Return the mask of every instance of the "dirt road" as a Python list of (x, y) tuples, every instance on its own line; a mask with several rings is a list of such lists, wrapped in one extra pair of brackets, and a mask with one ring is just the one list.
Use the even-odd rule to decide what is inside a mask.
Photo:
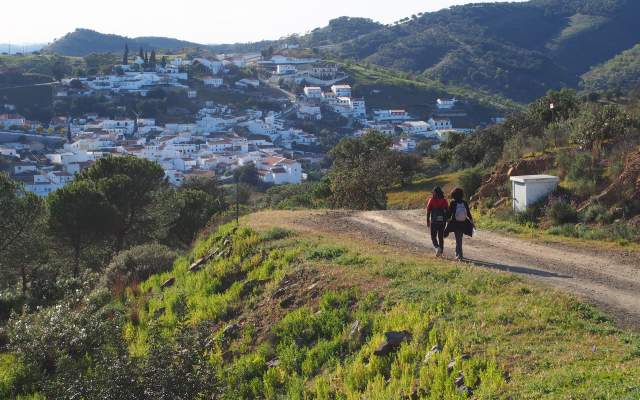
[[(465, 257), (473, 264), (479, 267), (511, 272), (538, 280), (572, 293), (585, 300), (596, 305), (614, 318), (623, 326), (640, 329), (640, 258), (638, 254), (572, 247), (567, 245), (552, 244), (533, 242), (480, 230), (475, 238), (465, 240)], [(347, 217), (353, 224), (367, 230), (371, 234), (379, 234), (410, 246), (431, 249), (432, 245), (428, 236), (425, 218), (421, 211), (385, 211), (354, 213)], [(453, 237), (447, 240), (445, 254), (446, 258), (453, 258)]]

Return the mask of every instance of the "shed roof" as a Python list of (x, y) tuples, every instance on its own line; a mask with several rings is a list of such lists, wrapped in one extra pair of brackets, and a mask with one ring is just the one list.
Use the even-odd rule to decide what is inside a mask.
[(546, 175), (526, 175), (522, 176), (512, 176), (509, 180), (521, 183), (525, 183), (546, 182), (559, 182), (560, 178), (556, 176)]

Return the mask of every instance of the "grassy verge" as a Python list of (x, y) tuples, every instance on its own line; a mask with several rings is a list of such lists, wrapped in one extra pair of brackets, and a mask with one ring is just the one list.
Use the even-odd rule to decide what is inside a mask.
[[(217, 371), (222, 398), (355, 399), (441, 398), (456, 399), (468, 398), (454, 382), (461, 375), (463, 384), (472, 388), (478, 399), (634, 398), (640, 395), (640, 336), (620, 330), (592, 308), (556, 292), (534, 286), (508, 274), (479, 271), (468, 266), (404, 254), (392, 248), (304, 230), (292, 232), (277, 227), (276, 220), (270, 219), (274, 228), (261, 231), (226, 228), (196, 246), (193, 253), (177, 262), (172, 272), (156, 276), (129, 291), (119, 302), (131, 311), (125, 333), (133, 353), (144, 357), (149, 331), (157, 327), (170, 338), (180, 326), (209, 324), (213, 338), (208, 358)], [(373, 353), (384, 340), (385, 331), (407, 331), (411, 337), (395, 351), (381, 357)], [(194, 274), (187, 271), (189, 263), (214, 248), (227, 251)], [(159, 288), (168, 278), (176, 278), (172, 287)], [(429, 352), (437, 344), (441, 350)]]
[(425, 201), (430, 197), (433, 190), (437, 186), (441, 186), (446, 193), (450, 192), (457, 183), (460, 173), (454, 172), (455, 173), (446, 174), (430, 177), (426, 177), (415, 179), (411, 184), (396, 191), (389, 192), (387, 196), (388, 206), (389, 209), (415, 209), (424, 207)]
[(531, 239), (541, 240), (552, 243), (563, 243), (581, 247), (586, 247), (593, 248), (594, 246), (605, 249), (633, 251), (640, 251), (640, 244), (624, 239), (619, 239), (607, 227), (589, 226), (582, 224), (572, 224), (544, 229), (538, 227), (532, 224), (521, 224), (513, 220), (495, 217), (486, 214), (476, 213), (475, 217), (475, 221), (478, 228), (503, 233), (514, 234), (524, 238)]

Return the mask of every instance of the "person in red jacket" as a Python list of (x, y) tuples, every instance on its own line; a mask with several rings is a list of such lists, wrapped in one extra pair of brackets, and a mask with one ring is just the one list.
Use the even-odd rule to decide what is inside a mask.
[(430, 229), (431, 237), (432, 241), (437, 257), (442, 256), (444, 249), (444, 234), (448, 213), (449, 204), (445, 198), (444, 192), (440, 187), (436, 187), (433, 191), (431, 199), (430, 197), (426, 203), (427, 219), (427, 225)]

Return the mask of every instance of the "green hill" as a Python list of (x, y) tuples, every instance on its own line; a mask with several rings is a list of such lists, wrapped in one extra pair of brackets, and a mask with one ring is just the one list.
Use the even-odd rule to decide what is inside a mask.
[(435, 80), (422, 77), (412, 77), (394, 70), (369, 64), (345, 64), (342, 69), (350, 75), (350, 82), (356, 96), (366, 97), (368, 106), (374, 109), (387, 109), (391, 107), (405, 109), (411, 114), (421, 118), (429, 118), (437, 112), (435, 106), (437, 98), (450, 97), (456, 97), (459, 101), (458, 109), (467, 116), (455, 118), (455, 126), (473, 128), (495, 116), (505, 115), (520, 108), (519, 104), (499, 95), (495, 95), (481, 90), (444, 84)]
[(138, 47), (142, 47), (146, 49), (176, 50), (188, 47), (204, 47), (196, 43), (169, 38), (161, 37), (148, 37), (130, 38), (117, 35), (100, 33), (89, 29), (77, 29), (73, 32), (69, 33), (42, 49), (44, 51), (67, 56), (85, 56), (92, 53), (121, 53), (127, 43), (132, 52), (136, 51)]
[(603, 91), (610, 90), (626, 92), (630, 89), (636, 89), (640, 88), (640, 43), (632, 48), (624, 52), (605, 63), (597, 66), (582, 76), (582, 80), (581, 84), (584, 89), (591, 91)]
[(459, 6), (433, 13), (427, 13), (393, 26), (388, 26), (337, 45), (331, 51), (343, 56), (422, 75), (446, 83), (468, 86), (502, 94), (518, 101), (529, 101), (544, 94), (548, 89), (566, 86), (577, 87), (580, 76), (594, 66), (611, 58), (640, 41), (640, 27), (635, 21), (640, 12), (640, 3), (622, 0), (598, 0), (565, 2), (534, 0), (522, 3), (496, 3)]

